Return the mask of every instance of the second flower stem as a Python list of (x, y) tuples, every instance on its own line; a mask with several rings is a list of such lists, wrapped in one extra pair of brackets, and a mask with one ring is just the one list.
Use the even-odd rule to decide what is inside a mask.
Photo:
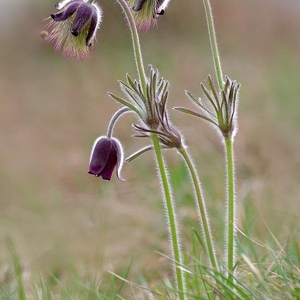
[[(172, 258), (176, 284), (176, 289), (180, 300), (186, 300), (186, 287), (183, 269), (182, 270), (183, 260), (180, 245), (180, 239), (179, 230), (177, 225), (175, 212), (176, 212), (175, 204), (172, 197), (171, 189), (167, 174), (166, 167), (162, 155), (158, 136), (152, 132), (151, 136), (155, 153), (162, 184), (162, 190), (164, 194), (165, 207), (168, 223), (168, 228), (170, 236), (171, 247), (173, 256)], [(138, 32), (131, 12), (126, 1), (124, 0), (117, 0), (121, 7), (127, 18), (131, 32), (132, 41), (136, 65), (139, 78), (143, 91), (146, 95), (147, 85), (147, 78), (145, 72), (139, 38)]]
[(178, 227), (176, 220), (176, 211), (175, 204), (173, 200), (170, 186), (167, 174), (166, 169), (162, 155), (161, 149), (158, 138), (156, 134), (151, 134), (153, 144), (156, 156), (157, 163), (160, 174), (162, 186), (164, 193), (165, 203), (165, 207), (168, 223), (170, 237), (174, 262), (173, 263), (174, 271), (176, 276), (178, 295), (180, 300), (185, 300), (186, 298), (185, 294), (186, 290), (185, 282), (184, 273), (182, 269), (183, 264), (183, 260), (180, 247), (180, 239)]
[(235, 199), (235, 184), (234, 163), (233, 142), (233, 138), (227, 137), (229, 138), (225, 138), (225, 148), (227, 175), (227, 234), (226, 232), (227, 240), (227, 268), (229, 273), (228, 277), (230, 281), (233, 281), (233, 276), (235, 260), (235, 236), (236, 232), (235, 213), (236, 208)]
[(125, 0), (118, 0), (118, 2), (126, 16), (129, 24), (129, 26), (131, 33), (132, 42), (134, 53), (135, 60), (138, 74), (143, 89), (145, 92), (146, 88), (147, 79), (146, 77), (140, 45), (138, 32), (131, 12), (129, 7)]
[(216, 74), (219, 88), (222, 89), (224, 88), (223, 77), (222, 69), (221, 64), (218, 48), (217, 44), (217, 40), (215, 31), (213, 17), (211, 5), (209, 0), (203, 0), (204, 8), (205, 8), (206, 18), (209, 36), (211, 47), (213, 58), (215, 69)]
[(197, 200), (196, 205), (198, 209), (198, 212), (201, 225), (202, 225), (203, 235), (205, 239), (205, 244), (208, 249), (205, 249), (210, 260), (211, 266), (216, 272), (218, 269), (217, 261), (214, 246), (214, 244), (211, 232), (209, 220), (206, 208), (205, 203), (201, 189), (201, 184), (196, 172), (195, 167), (185, 147), (182, 147), (177, 149), (183, 157), (186, 163), (190, 173), (194, 187)]

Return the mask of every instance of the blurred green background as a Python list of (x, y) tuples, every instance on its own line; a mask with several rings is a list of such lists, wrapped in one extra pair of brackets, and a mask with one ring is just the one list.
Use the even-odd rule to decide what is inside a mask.
[[(134, 258), (132, 269), (150, 274), (158, 267), (169, 266), (169, 262), (154, 251), (168, 252), (168, 241), (156, 172), (151, 152), (124, 166), (123, 175), (127, 182), (119, 182), (115, 176), (109, 182), (87, 175), (90, 150), (95, 137), (105, 133), (111, 116), (120, 106), (108, 97), (107, 91), (120, 95), (117, 79), (124, 80), (126, 73), (136, 77), (129, 32), (119, 7), (114, 1), (99, 1), (104, 11), (104, 19), (98, 35), (98, 42), (90, 58), (84, 61), (75, 61), (64, 59), (53, 51), (52, 45), (45, 44), (39, 34), (47, 22), (43, 20), (54, 11), (55, 1), (1, 1), (0, 16), (0, 101), (0, 141), (0, 268), (2, 277), (11, 262), (5, 239), (10, 238), (14, 243), (25, 270), (34, 277), (38, 273), (63, 275), (74, 269), (82, 273), (126, 268)], [(239, 130), (236, 140), (237, 196), (239, 225), (242, 230), (247, 221), (254, 238), (264, 241), (269, 239), (269, 229), (283, 244), (291, 233), (299, 233), (300, 132), (300, 3), (296, 0), (232, 0), (212, 1), (224, 74), (241, 83), (239, 111)], [(180, 105), (192, 107), (183, 91), (187, 90), (200, 97), (200, 83), (214, 73), (202, 2), (173, 0), (157, 27), (140, 34), (145, 63), (160, 69), (161, 75), (171, 82), (169, 108)], [(171, 118), (182, 132), (199, 169), (215, 234), (222, 250), (222, 221), (220, 217), (224, 210), (224, 184), (223, 147), (214, 131), (200, 121), (171, 110)], [(188, 175), (179, 157), (169, 150), (165, 155), (170, 168), (184, 241), (190, 241), (191, 228), (197, 221), (192, 198), (193, 193), (188, 181)], [(116, 125), (115, 134), (122, 142), (127, 156), (149, 141), (132, 139), (131, 123), (136, 121), (131, 115), (127, 115)]]

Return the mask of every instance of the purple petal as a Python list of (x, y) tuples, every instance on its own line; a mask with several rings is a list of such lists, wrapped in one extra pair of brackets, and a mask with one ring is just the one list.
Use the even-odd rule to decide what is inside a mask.
[(95, 141), (91, 154), (90, 160), (89, 171), (88, 173), (92, 174), (98, 177), (100, 176), (106, 166), (107, 162), (108, 162), (112, 147), (112, 141), (104, 137), (100, 137)]
[(55, 14), (51, 14), (52, 19), (55, 21), (64, 21), (71, 17), (78, 7), (79, 5), (78, 1), (73, 3), (67, 6), (67, 8), (61, 12)]
[(114, 147), (117, 154), (117, 161), (116, 166), (117, 164), (117, 169), (116, 171), (118, 179), (122, 181), (124, 181), (126, 180), (122, 178), (120, 173), (123, 166), (124, 160), (123, 149), (121, 144), (117, 139), (113, 138), (113, 143), (114, 141), (113, 147)]
[(161, 16), (164, 15), (165, 11), (165, 10), (162, 9), (162, 10), (156, 12), (156, 14)]
[(100, 24), (102, 20), (102, 12), (100, 7), (95, 4), (93, 4), (93, 10), (90, 27), (86, 39), (86, 44), (89, 48), (92, 44), (92, 42), (95, 37), (98, 30), (100, 26)]
[(110, 180), (111, 177), (114, 169), (117, 163), (117, 153), (113, 145), (113, 143), (111, 149), (109, 156), (109, 157), (105, 166), (101, 173), (102, 178), (105, 180)]
[(110, 180), (113, 172), (114, 168), (117, 167), (117, 171), (116, 171), (118, 179), (124, 181), (124, 179), (120, 176), (120, 172), (124, 161), (123, 155), (123, 151), (122, 147), (120, 143), (117, 139), (113, 138), (109, 138), (102, 136), (98, 138), (94, 143), (93, 148), (91, 153), (89, 171), (88, 173), (95, 175), (97, 177), (101, 176), (105, 180)]
[(78, 36), (79, 34), (87, 23), (89, 22), (93, 14), (93, 8), (90, 4), (84, 3), (80, 5), (77, 10), (76, 16), (73, 23), (71, 27), (71, 32), (74, 36)]

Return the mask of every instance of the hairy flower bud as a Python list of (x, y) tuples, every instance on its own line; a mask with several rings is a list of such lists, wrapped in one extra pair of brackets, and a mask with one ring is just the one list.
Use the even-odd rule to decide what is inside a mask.
[(86, 0), (64, 0), (56, 4), (56, 7), (60, 12), (51, 14), (51, 20), (46, 27), (52, 27), (51, 31), (45, 40), (50, 43), (54, 43), (54, 47), (56, 51), (60, 51), (62, 49), (63, 56), (78, 59), (84, 58), (88, 56), (90, 50), (93, 46), (97, 31), (98, 31), (102, 20), (102, 10), (93, 0), (91, 4)]
[(104, 136), (100, 136), (102, 137), (97, 138), (93, 146), (91, 153), (89, 167), (89, 174), (95, 175), (97, 177), (101, 176), (105, 180), (110, 180), (113, 171), (115, 167), (117, 168), (116, 173), (119, 180), (125, 180), (120, 176), (120, 172), (123, 165), (123, 151), (122, 147), (120, 143), (117, 139), (113, 138), (108, 138)]

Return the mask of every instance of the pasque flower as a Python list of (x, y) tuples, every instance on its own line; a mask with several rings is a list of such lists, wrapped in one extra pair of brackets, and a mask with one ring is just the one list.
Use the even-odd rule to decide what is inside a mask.
[(170, 1), (171, 0), (128, 0), (130, 6), (132, 6), (132, 7), (135, 12), (134, 17), (136, 21), (138, 28), (143, 28), (147, 29), (156, 24), (157, 17), (164, 14), (165, 10), (168, 5)]
[(63, 56), (76, 59), (80, 59), (88, 56), (90, 49), (93, 47), (97, 32), (100, 26), (102, 19), (102, 9), (94, 1), (84, 0), (64, 0), (56, 4), (56, 8), (60, 11), (56, 13), (51, 14), (51, 19), (47, 27), (51, 27), (52, 29), (46, 39), (47, 42), (54, 43), (54, 47), (56, 51), (62, 50)]
[(122, 147), (120, 143), (117, 139), (113, 138), (109, 138), (105, 136), (99, 136), (94, 143), (91, 153), (88, 173), (96, 176), (97, 177), (101, 177), (105, 180), (110, 180), (113, 171), (116, 166), (116, 173), (119, 180), (125, 180), (121, 177), (120, 172), (123, 165), (124, 158), (123, 157), (123, 151)]

